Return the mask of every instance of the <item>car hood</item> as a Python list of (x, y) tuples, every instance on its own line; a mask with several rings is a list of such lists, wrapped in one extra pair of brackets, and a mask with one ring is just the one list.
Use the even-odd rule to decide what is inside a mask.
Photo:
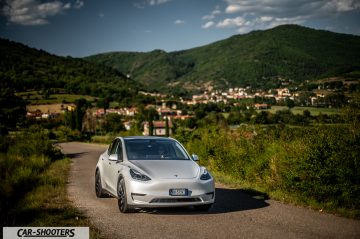
[(190, 160), (132, 160), (131, 162), (151, 177), (153, 178), (166, 179), (189, 179), (197, 177), (199, 172), (200, 168), (194, 161)]

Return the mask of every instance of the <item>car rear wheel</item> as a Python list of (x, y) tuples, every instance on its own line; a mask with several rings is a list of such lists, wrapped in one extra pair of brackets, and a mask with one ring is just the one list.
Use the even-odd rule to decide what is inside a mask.
[(117, 191), (118, 195), (118, 205), (120, 212), (124, 213), (128, 213), (132, 211), (132, 208), (128, 205), (127, 200), (125, 184), (125, 182), (123, 178), (121, 178), (118, 183), (118, 187)]
[(197, 211), (202, 211), (206, 212), (207, 211), (211, 208), (213, 204), (204, 204), (202, 205), (193, 206), (195, 207), (193, 208)]
[(105, 195), (104, 191), (102, 187), (101, 178), (99, 170), (97, 170), (95, 176), (95, 188), (96, 196), (99, 198), (101, 198), (105, 196)]

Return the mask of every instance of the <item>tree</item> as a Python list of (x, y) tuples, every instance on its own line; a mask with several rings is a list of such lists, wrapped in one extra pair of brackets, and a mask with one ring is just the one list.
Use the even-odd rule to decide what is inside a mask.
[(165, 136), (168, 137), (170, 136), (169, 127), (169, 121), (167, 116), (166, 115), (165, 124)]
[(5, 88), (1, 87), (0, 90), (0, 133), (3, 135), (7, 134), (9, 130), (14, 129), (17, 125), (19, 123), (23, 121), (25, 117), (26, 113), (26, 102), (21, 98), (15, 95), (12, 89), (8, 88)]
[(120, 115), (115, 113), (111, 113), (111, 114), (106, 115), (104, 126), (104, 130), (107, 132), (118, 132), (123, 131), (126, 129), (121, 121), (121, 117)]
[(294, 100), (291, 100), (291, 99), (287, 97), (285, 100), (285, 102), (286, 106), (290, 109), (294, 107), (295, 105), (295, 104)]
[(153, 136), (153, 132), (154, 128), (152, 119), (150, 120), (149, 121), (149, 136)]
[(76, 107), (74, 113), (75, 111), (75, 120), (76, 128), (78, 131), (82, 131), (82, 126), (83, 120), (87, 107), (88, 107), (86, 99), (82, 98), (75, 101)]
[(103, 108), (104, 110), (105, 115), (106, 113), (106, 111), (109, 107), (109, 99), (105, 98), (102, 98), (98, 100), (96, 104), (96, 106), (99, 108)]
[(82, 130), (83, 119), (86, 112), (86, 110), (88, 106), (86, 99), (82, 98), (75, 101), (75, 110), (66, 112), (65, 117), (65, 121), (67, 126), (68, 126), (73, 130), (83, 131)]

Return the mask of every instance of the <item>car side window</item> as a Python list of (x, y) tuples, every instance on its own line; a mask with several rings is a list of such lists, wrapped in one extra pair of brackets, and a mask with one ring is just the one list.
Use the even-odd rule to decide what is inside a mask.
[(119, 141), (120, 141), (119, 139), (115, 139), (110, 146), (108, 150), (108, 155), (111, 155), (116, 153), (117, 146)]
[(183, 149), (179, 144), (175, 143), (174, 142), (174, 147), (173, 147), (175, 150), (176, 157), (180, 159), (188, 159), (188, 157), (186, 155), (185, 151)]
[(122, 160), (123, 159), (123, 155), (122, 144), (121, 140), (118, 140), (118, 144), (117, 144), (115, 153), (118, 154), (119, 158), (119, 160)]

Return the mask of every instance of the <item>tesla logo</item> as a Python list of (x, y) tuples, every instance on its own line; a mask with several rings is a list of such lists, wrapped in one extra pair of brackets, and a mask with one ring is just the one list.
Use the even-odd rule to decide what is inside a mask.
[(173, 176), (178, 177), (178, 175), (176, 174)]

